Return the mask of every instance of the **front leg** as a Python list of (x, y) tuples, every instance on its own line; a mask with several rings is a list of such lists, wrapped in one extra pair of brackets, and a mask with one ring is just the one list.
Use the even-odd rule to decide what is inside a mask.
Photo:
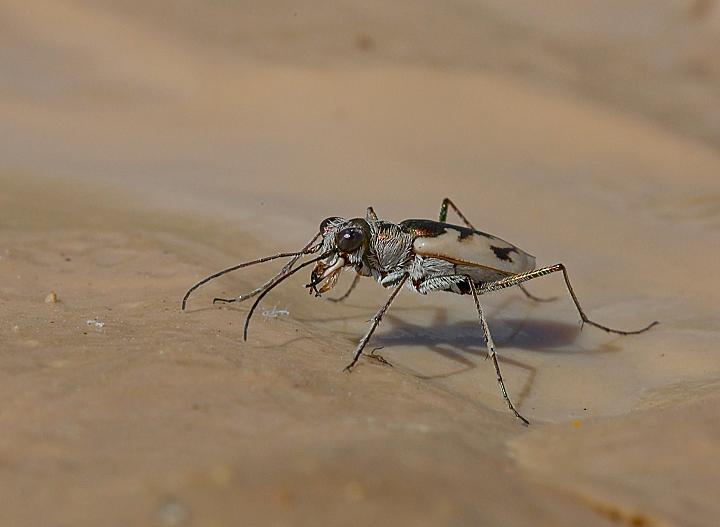
[(334, 302), (341, 302), (348, 298), (355, 288), (360, 280), (361, 276), (360, 274), (355, 274), (353, 281), (348, 290), (341, 296), (337, 298), (328, 298), (329, 301)]

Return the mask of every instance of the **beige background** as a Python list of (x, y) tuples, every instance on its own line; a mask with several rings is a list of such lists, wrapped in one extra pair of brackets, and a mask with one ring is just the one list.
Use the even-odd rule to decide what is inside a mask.
[[(720, 444), (718, 319), (720, 238), (720, 4), (714, 1), (505, 2), (492, 0), (425, 2), (35, 1), (5, 0), (0, 9), (0, 525), (558, 525), (705, 526), (716, 522)], [(510, 392), (532, 425), (523, 429), (504, 408), (477, 326), (471, 299), (444, 294), (400, 296), (372, 343), (394, 368), (364, 360), (351, 376), (341, 372), (355, 343), (388, 292), (368, 281), (342, 306), (310, 298), (300, 276), (269, 294), (245, 344), (240, 339), (246, 307), (212, 309), (211, 298), (250, 290), (280, 266), (270, 264), (223, 278), (193, 295), (188, 313), (179, 313), (179, 298), (194, 280), (236, 262), (302, 246), (326, 215), (359, 216), (369, 204), (388, 220), (436, 216), (443, 196), (452, 196), (477, 227), (505, 238), (537, 256), (540, 265), (563, 261), (591, 318), (628, 330), (658, 319), (662, 324), (645, 335), (618, 339), (587, 326), (583, 331), (559, 276), (529, 284), (533, 292), (560, 300), (537, 305), (511, 290), (484, 298)], [(290, 315), (262, 316), (274, 306)], [(51, 290), (60, 302), (44, 302)]]

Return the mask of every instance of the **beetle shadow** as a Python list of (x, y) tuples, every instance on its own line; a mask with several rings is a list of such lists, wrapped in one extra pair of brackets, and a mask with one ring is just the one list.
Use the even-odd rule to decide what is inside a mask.
[[(388, 312), (382, 321), (388, 323), (383, 333), (373, 335), (369, 345), (374, 351), (396, 347), (423, 347), (455, 363), (458, 367), (449, 372), (428, 375), (414, 370), (405, 364), (402, 369), (419, 379), (430, 380), (449, 378), (482, 367), (482, 361), (471, 359), (472, 354), (487, 359), (487, 349), (476, 311), (469, 308), (468, 319), (454, 322), (448, 321), (448, 309), (443, 306), (409, 308), (398, 306), (392, 312), (433, 311), (429, 323), (414, 323)], [(555, 320), (541, 319), (532, 316), (520, 317), (495, 316), (489, 315), (488, 322), (500, 363), (514, 366), (529, 372), (522, 388), (514, 397), (519, 405), (529, 396), (537, 371), (535, 367), (502, 354), (503, 348), (523, 349), (534, 352), (564, 355), (581, 353), (586, 354), (601, 354), (618, 352), (622, 349), (612, 341), (594, 344), (592, 351), (574, 345), (584, 328), (579, 320), (575, 323), (559, 322)], [(509, 298), (492, 308), (494, 312), (503, 312), (508, 305), (522, 299)], [(356, 341), (361, 335), (346, 333), (349, 340)], [(325, 321), (347, 319), (347, 317), (333, 317)], [(313, 319), (316, 323), (321, 320)]]
[[(417, 378), (430, 381), (450, 378), (480, 368), (485, 361), (472, 360), (469, 356), (476, 355), (484, 359), (488, 358), (487, 349), (478, 319), (448, 323), (446, 308), (436, 307), (432, 321), (428, 324), (414, 324), (390, 314), (386, 317), (391, 324), (389, 331), (373, 337), (371, 344), (375, 350), (379, 348), (389, 349), (400, 346), (418, 346), (429, 350), (455, 363), (457, 367), (444, 373), (424, 374), (403, 364), (403, 369)], [(619, 347), (611, 343), (599, 344), (588, 350), (572, 346), (582, 331), (580, 324), (571, 324), (544, 319), (503, 317), (488, 320), (500, 363), (510, 365), (526, 371), (527, 375), (519, 391), (515, 392), (514, 399), (519, 406), (528, 398), (537, 375), (537, 368), (527, 363), (507, 356), (502, 353), (504, 346), (537, 352), (563, 355), (581, 353), (611, 353), (620, 351)]]
[[(487, 350), (475, 309), (468, 309), (468, 319), (454, 322), (448, 322), (448, 308), (444, 306), (418, 306), (414, 307), (394, 306), (392, 311), (385, 314), (379, 328), (384, 329), (383, 333), (373, 335), (370, 343), (376, 347), (389, 348), (395, 346), (420, 346), (435, 349), (441, 354), (461, 364), (470, 363), (462, 354), (486, 355)], [(606, 353), (617, 352), (620, 348), (609, 343), (595, 345), (593, 350), (568, 347), (580, 337), (583, 327), (581, 322), (569, 323), (527, 316), (521, 317), (494, 316), (486, 314), (496, 350), (501, 351), (503, 347), (511, 347), (525, 350), (566, 355), (576, 353)], [(294, 317), (297, 321), (313, 325), (357, 319), (367, 320), (366, 315), (340, 315), (327, 317)], [(431, 322), (415, 324), (394, 314), (432, 311)], [(219, 306), (213, 305), (186, 310), (190, 312), (199, 312), (222, 309), (247, 313), (245, 305), (232, 304)], [(509, 298), (492, 308), (494, 312), (501, 312), (519, 299)], [(361, 333), (338, 331), (351, 341), (361, 338)], [(347, 307), (367, 309), (366, 305), (344, 303)]]
[[(379, 328), (392, 327), (381, 335), (374, 334), (371, 341), (375, 343), (381, 342), (384, 347), (395, 345), (426, 346), (432, 343), (446, 344), (471, 353), (486, 349), (475, 307), (467, 309), (468, 319), (455, 322), (448, 322), (448, 308), (444, 306), (418, 306), (414, 307), (394, 306), (384, 316)], [(485, 313), (497, 349), (506, 346), (535, 351), (552, 352), (565, 354), (576, 352), (588, 353), (588, 351), (567, 349), (567, 346), (575, 342), (581, 333), (583, 326), (579, 318), (573, 323), (538, 318), (531, 315), (520, 317), (508, 317), (500, 314), (508, 309), (510, 305), (525, 300), (515, 297), (509, 297), (498, 304), (492, 305), (492, 314)], [(396, 313), (432, 312), (430, 323), (416, 324), (399, 318)], [(336, 316), (302, 319), (303, 322), (317, 323), (345, 321), (361, 316), (355, 315), (340, 314)], [(365, 306), (345, 303), (347, 307), (368, 309), (368, 315), (375, 312), (374, 308), (369, 309)], [(599, 352), (618, 351), (613, 347), (608, 347)], [(362, 315), (363, 320), (367, 320), (366, 315)]]
[[(478, 319), (449, 322), (445, 308), (436, 308), (431, 322), (426, 324), (416, 324), (392, 315), (386, 315), (385, 320), (390, 323), (391, 329), (373, 337), (373, 341), (385, 347), (398, 346), (415, 346), (446, 345), (471, 354), (485, 354), (487, 350), (480, 323)], [(575, 353), (589, 353), (585, 350), (567, 348), (576, 341), (581, 332), (581, 325), (531, 317), (520, 318), (512, 317), (488, 317), (488, 322), (496, 349), (510, 347), (528, 350), (562, 354)], [(604, 352), (614, 351), (607, 348)]]
[[(423, 347), (455, 363), (458, 367), (448, 372), (437, 374), (424, 374), (405, 364), (399, 369), (419, 379), (430, 380), (449, 378), (482, 367), (483, 361), (471, 360), (472, 354), (486, 359), (487, 350), (475, 307), (468, 307), (466, 320), (448, 322), (448, 308), (444, 306), (393, 306), (392, 313), (385, 314), (381, 326), (384, 331), (380, 334), (374, 334), (366, 351), (366, 356), (381, 348), (389, 349), (396, 347)], [(580, 321), (568, 323), (536, 318), (531, 315), (520, 317), (506, 317), (503, 313), (509, 305), (525, 299), (510, 297), (492, 307), (493, 314), (487, 317), (500, 363), (517, 367), (528, 372), (528, 376), (514, 398), (519, 406), (528, 397), (537, 374), (536, 368), (524, 362), (508, 357), (501, 352), (508, 347), (536, 352), (563, 355), (580, 353), (589, 354), (620, 352), (620, 347), (610, 342), (594, 344), (592, 350), (572, 346), (581, 334), (582, 327)], [(346, 302), (344, 306), (365, 311), (363, 315), (341, 313), (336, 316), (314, 317), (293, 317), (298, 321), (317, 328), (320, 324), (361, 319), (365, 320), (378, 309), (364, 303)], [(414, 323), (398, 317), (396, 313), (428, 312), (432, 313), (428, 323)], [(356, 343), (362, 333), (334, 330), (352, 343)], [(222, 305), (223, 309), (247, 312), (243, 305)], [(216, 305), (195, 310), (217, 309)], [(298, 338), (278, 345), (284, 346)]]

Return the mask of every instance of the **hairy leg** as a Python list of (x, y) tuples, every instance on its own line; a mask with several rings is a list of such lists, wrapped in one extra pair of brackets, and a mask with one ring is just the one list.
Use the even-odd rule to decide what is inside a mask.
[(626, 331), (611, 328), (593, 321), (585, 314), (571, 285), (566, 267), (561, 263), (505, 278), (498, 281), (484, 284), (479, 289), (479, 294), (483, 294), (494, 291), (518, 285), (524, 282), (556, 272), (562, 272), (568, 290), (583, 322), (591, 325), (608, 332), (623, 335), (629, 335), (642, 333), (659, 323), (655, 321), (638, 330)]
[(508, 395), (503, 379), (499, 365), (495, 348), (489, 328), (479, 301), (477, 288), (469, 276), (468, 280), (478, 314), (479, 319), (483, 332), (483, 336), (485, 340), (489, 357), (492, 359), (496, 373), (496, 377), (500, 387), (502, 395), (510, 410), (523, 424), (528, 425), (529, 421), (519, 414), (515, 408)]
[(370, 327), (360, 341), (353, 354), (352, 362), (346, 366), (345, 370), (350, 372), (360, 357), (364, 349), (381, 320), (386, 311), (388, 310), (393, 301), (404, 285), (407, 280), (409, 275), (405, 274), (400, 280), (394, 288), (388, 300), (378, 311), (372, 318)]

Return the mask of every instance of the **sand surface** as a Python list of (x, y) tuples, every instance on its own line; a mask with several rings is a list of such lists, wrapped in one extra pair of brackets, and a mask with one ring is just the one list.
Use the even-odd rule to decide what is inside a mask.
[[(331, 3), (135, 2), (7, 1), (0, 8), (0, 482), (0, 526), (144, 525), (536, 525), (707, 526), (717, 524), (720, 481), (720, 277), (720, 72), (715, 51), (720, 43), (720, 6), (709, 0), (690, 2), (544, 2), (469, 2)], [(370, 204), (386, 219), (435, 218), (443, 197), (451, 196), (478, 228), (501, 236), (535, 255), (540, 265), (564, 262), (588, 315), (600, 322), (628, 330), (658, 319), (661, 324), (641, 336), (618, 337), (581, 325), (560, 277), (546, 277), (527, 286), (538, 295), (560, 297), (554, 303), (531, 303), (516, 290), (483, 297), (510, 393), (532, 426), (524, 428), (504, 408), (468, 296), (401, 294), (371, 344), (393, 367), (365, 359), (351, 375), (341, 372), (355, 343), (389, 293), (368, 280), (342, 305), (308, 297), (300, 274), (267, 296), (244, 343), (241, 329), (248, 306), (213, 308), (213, 296), (239, 294), (261, 283), (282, 265), (267, 264), (229, 275), (197, 291), (183, 314), (178, 302), (192, 282), (233, 263), (303, 246), (327, 215), (361, 216)], [(346, 275), (335, 296), (351, 283)]]

